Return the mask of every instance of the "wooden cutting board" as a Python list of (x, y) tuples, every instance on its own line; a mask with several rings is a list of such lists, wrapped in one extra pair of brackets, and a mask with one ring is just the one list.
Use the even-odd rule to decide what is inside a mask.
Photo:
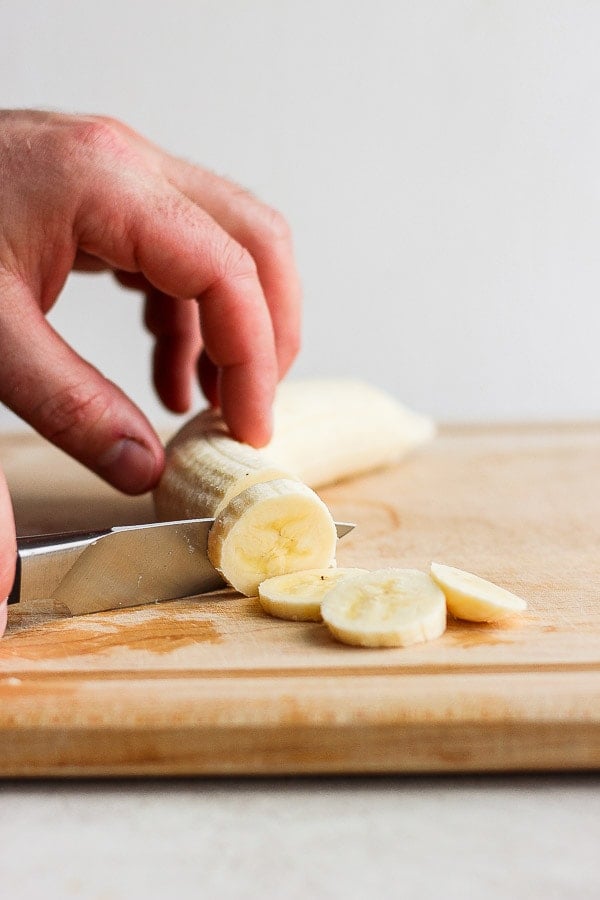
[[(432, 559), (471, 570), (524, 596), (530, 605), (526, 616), (501, 627), (452, 622), (440, 640), (404, 649), (365, 650), (336, 644), (320, 624), (288, 623), (265, 616), (255, 600), (228, 593), (70, 619), (49, 600), (24, 611), (10, 610), (7, 634), (0, 643), (0, 775), (82, 775), (506, 771), (600, 767), (600, 424), (566, 426), (472, 427), (446, 429), (428, 448), (396, 467), (333, 486), (322, 493), (337, 519), (357, 521), (357, 529), (339, 544), (339, 564), (372, 568), (391, 565), (426, 568)], [(0, 457), (10, 482), (20, 534), (151, 521), (151, 500), (122, 497), (36, 436), (0, 438)]]

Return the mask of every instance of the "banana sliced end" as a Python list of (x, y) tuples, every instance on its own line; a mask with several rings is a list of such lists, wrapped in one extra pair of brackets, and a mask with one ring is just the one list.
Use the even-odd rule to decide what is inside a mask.
[(403, 647), (437, 638), (446, 630), (446, 601), (442, 591), (426, 573), (411, 569), (388, 568), (366, 573), (343, 581), (326, 595), (321, 606), (322, 618), (334, 637), (347, 644), (370, 647)]
[(278, 479), (270, 482), (255, 484), (238, 494), (216, 518), (208, 539), (208, 553), (210, 561), (232, 587), (248, 596), (257, 596), (259, 583), (274, 576), (314, 568), (327, 568), (335, 564), (337, 537), (334, 521), (327, 507), (315, 492), (302, 483), (288, 479)]
[(253, 484), (283, 478), (296, 478), (267, 457), (263, 451), (233, 440), (229, 435), (219, 412), (213, 409), (206, 409), (186, 423), (167, 444), (165, 470), (153, 494), (155, 508), (160, 519), (187, 517), (217, 516), (235, 496)]
[(309, 570), (296, 572), (270, 578), (261, 583), (258, 588), (258, 597), (264, 611), (275, 617), (295, 621), (321, 621), (321, 603), (328, 592), (343, 580), (356, 575), (365, 573), (367, 570), (359, 568), (318, 568)]
[(526, 600), (480, 577), (465, 571), (449, 566), (433, 562), (431, 566), (431, 576), (445, 594), (448, 610), (456, 618), (476, 622), (495, 622), (524, 611), (527, 607)]

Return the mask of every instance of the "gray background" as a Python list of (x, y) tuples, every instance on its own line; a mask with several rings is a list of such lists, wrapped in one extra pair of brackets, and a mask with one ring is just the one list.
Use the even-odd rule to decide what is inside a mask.
[[(2, 104), (107, 113), (121, 118), (166, 148), (239, 181), (284, 213), (292, 226), (305, 293), (304, 345), (293, 375), (359, 375), (392, 391), (398, 398), (441, 419), (585, 418), (600, 413), (597, 373), (600, 270), (600, 5), (591, 2), (426, 0), (420, 3), (274, 0), (210, 2), (140, 0), (70, 3), (65, 0), (0, 4)], [(150, 341), (140, 326), (140, 303), (105, 276), (73, 276), (50, 319), (74, 346), (132, 395), (156, 424), (171, 423), (153, 396), (148, 376)], [(19, 421), (3, 409), (0, 426), (15, 428)]]

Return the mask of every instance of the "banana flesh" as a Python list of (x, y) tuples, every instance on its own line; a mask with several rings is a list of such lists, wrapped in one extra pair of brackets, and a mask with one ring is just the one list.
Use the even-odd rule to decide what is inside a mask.
[(449, 566), (431, 563), (431, 576), (417, 570), (391, 568), (373, 571), (355, 568), (319, 569), (297, 572), (269, 579), (258, 586), (259, 600), (264, 610), (274, 616), (291, 620), (324, 621), (334, 637), (345, 643), (368, 647), (405, 646), (439, 637), (446, 628), (446, 609), (455, 617), (475, 622), (495, 622), (525, 610), (527, 606), (525, 600), (475, 575)]
[(275, 617), (296, 621), (321, 621), (321, 603), (326, 594), (336, 585), (347, 578), (367, 572), (359, 568), (318, 568), (278, 576), (270, 578), (261, 583), (258, 588), (258, 597), (264, 611)]
[(456, 618), (476, 622), (495, 622), (524, 611), (527, 607), (526, 600), (478, 576), (450, 566), (435, 563), (431, 563), (431, 576), (445, 594), (448, 611)]
[(446, 630), (446, 601), (442, 591), (426, 573), (411, 569), (388, 568), (371, 572), (345, 580), (331, 590), (323, 599), (321, 610), (323, 620), (334, 637), (346, 644), (370, 647), (403, 647), (437, 638)]
[(274, 434), (266, 450), (270, 457), (311, 487), (316, 488), (394, 463), (434, 437), (435, 427), (432, 420), (407, 408), (386, 392), (362, 381), (353, 379), (317, 378), (285, 382), (279, 386), (274, 405)]
[(235, 496), (216, 518), (208, 539), (208, 553), (210, 561), (232, 587), (248, 596), (257, 596), (259, 584), (269, 578), (286, 573), (315, 568), (325, 568), (335, 565), (337, 534), (333, 519), (327, 507), (314, 491), (300, 482), (287, 479), (279, 479), (271, 481), (253, 484)]

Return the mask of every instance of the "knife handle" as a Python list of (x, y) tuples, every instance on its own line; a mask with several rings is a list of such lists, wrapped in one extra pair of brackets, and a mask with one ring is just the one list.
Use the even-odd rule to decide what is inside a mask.
[(8, 605), (25, 601), (33, 597), (38, 598), (46, 596), (51, 599), (53, 589), (71, 567), (82, 551), (100, 537), (110, 533), (111, 529), (39, 535), (17, 538), (17, 553), (15, 579), (8, 600)]

